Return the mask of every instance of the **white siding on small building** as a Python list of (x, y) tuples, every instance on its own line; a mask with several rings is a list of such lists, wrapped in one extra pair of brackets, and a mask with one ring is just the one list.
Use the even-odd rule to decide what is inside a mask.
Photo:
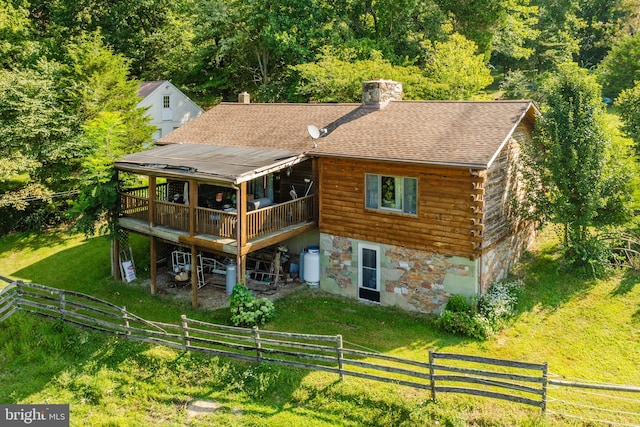
[[(155, 140), (169, 133), (175, 129), (201, 115), (204, 111), (176, 87), (168, 81), (161, 81), (157, 82), (143, 82), (140, 88), (139, 95), (145, 97), (138, 103), (138, 107), (143, 108), (148, 107), (147, 113), (151, 118), (151, 125), (157, 129), (153, 136)], [(147, 84), (147, 92), (151, 89), (150, 93), (141, 93)]]

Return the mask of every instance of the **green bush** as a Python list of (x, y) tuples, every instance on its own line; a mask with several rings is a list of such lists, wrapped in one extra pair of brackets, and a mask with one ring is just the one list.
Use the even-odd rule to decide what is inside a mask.
[(263, 325), (271, 319), (275, 312), (275, 306), (271, 301), (265, 298), (256, 298), (253, 294), (245, 285), (239, 283), (234, 286), (230, 299), (231, 321), (235, 326), (248, 327)]
[(479, 339), (485, 339), (489, 334), (491, 330), (486, 318), (478, 314), (473, 314), (470, 312), (455, 312), (445, 309), (436, 321), (436, 325), (441, 329), (452, 334), (466, 336)]
[(564, 262), (563, 267), (566, 271), (576, 275), (582, 278), (594, 278), (603, 277), (610, 269), (610, 261), (612, 258), (612, 253), (606, 241), (598, 239), (597, 237), (591, 237), (583, 241), (575, 241), (563, 250)]
[(492, 284), (488, 291), (481, 296), (478, 303), (479, 313), (486, 318), (494, 331), (498, 330), (506, 320), (514, 315), (523, 283), (519, 280), (499, 282)]
[(503, 326), (507, 319), (514, 316), (522, 283), (518, 281), (506, 281), (493, 284), (488, 291), (479, 298), (477, 306), (468, 302), (464, 296), (458, 295), (451, 296), (444, 310), (436, 321), (436, 326), (445, 331), (453, 334), (480, 339), (485, 339)]
[(452, 295), (449, 299), (445, 308), (445, 310), (450, 311), (456, 313), (472, 313), (472, 307), (464, 296), (460, 295)]

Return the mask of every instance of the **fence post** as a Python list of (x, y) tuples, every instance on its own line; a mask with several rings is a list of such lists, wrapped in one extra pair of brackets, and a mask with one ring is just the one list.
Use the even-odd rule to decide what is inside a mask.
[(546, 411), (547, 396), (548, 380), (548, 362), (544, 362), (543, 364), (542, 377), (543, 382), (542, 383), (542, 399), (541, 406), (542, 414), (544, 415)]
[(127, 336), (131, 335), (129, 320), (129, 318), (127, 314), (126, 307), (124, 306), (122, 306), (121, 310), (125, 325), (126, 334)]
[(20, 310), (22, 309), (22, 302), (24, 297), (23, 294), (24, 294), (23, 283), (22, 281), (17, 281), (16, 283), (17, 289), (17, 293), (16, 291), (17, 296), (16, 303), (17, 309)]
[(343, 367), (343, 360), (344, 356), (343, 351), (343, 342), (342, 335), (338, 334), (337, 337), (337, 351), (338, 361), (339, 375), (341, 382), (344, 378)]
[(185, 314), (181, 315), (181, 325), (183, 333), (184, 347), (185, 352), (190, 346), (189, 333), (188, 329), (187, 318)]
[(433, 350), (429, 350), (429, 366), (430, 378), (431, 394), (431, 398), (434, 403), (436, 400), (436, 395), (435, 372), (434, 366), (435, 362), (435, 359)]
[(257, 362), (260, 363), (261, 361), (261, 345), (259, 333), (259, 329), (256, 325), (255, 327), (254, 325), (252, 333), (253, 335), (256, 348), (256, 352)]
[(66, 296), (65, 291), (61, 289), (60, 292), (60, 296), (59, 307), (60, 315), (62, 320), (65, 320), (65, 314), (64, 314), (66, 307)]

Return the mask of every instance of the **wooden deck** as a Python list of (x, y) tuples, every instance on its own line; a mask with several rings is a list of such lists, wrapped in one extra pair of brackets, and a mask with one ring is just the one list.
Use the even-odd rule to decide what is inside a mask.
[[(237, 235), (238, 214), (231, 210), (219, 210), (200, 207), (193, 208), (188, 205), (160, 200), (152, 200), (142, 192), (131, 193), (125, 192), (120, 194), (120, 227), (142, 234), (156, 237), (178, 244), (194, 245), (201, 248), (232, 254), (238, 254)], [(240, 222), (246, 227), (247, 243), (240, 251), (244, 254), (274, 244), (316, 227), (317, 223), (314, 217), (315, 195), (311, 195), (246, 213), (245, 220)], [(192, 224), (191, 211), (195, 212)]]

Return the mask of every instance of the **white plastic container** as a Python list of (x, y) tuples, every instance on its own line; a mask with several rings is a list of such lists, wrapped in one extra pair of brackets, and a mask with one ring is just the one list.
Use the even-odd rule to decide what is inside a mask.
[(318, 247), (310, 247), (304, 256), (304, 275), (303, 279), (311, 288), (319, 287), (320, 277), (320, 253)]

